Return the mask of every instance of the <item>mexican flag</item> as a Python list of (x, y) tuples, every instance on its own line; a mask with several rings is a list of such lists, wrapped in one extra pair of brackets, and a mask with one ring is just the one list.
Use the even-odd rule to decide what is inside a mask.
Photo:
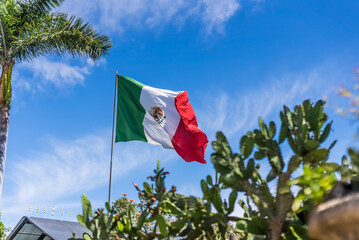
[(196, 117), (187, 96), (187, 91), (177, 92), (147, 86), (130, 78), (118, 75), (117, 100), (117, 108), (116, 135), (115, 142), (122, 142), (134, 140), (138, 140), (161, 146), (168, 149), (174, 149), (185, 161), (189, 162), (196, 161), (202, 163), (206, 163), (204, 156), (208, 140), (206, 136), (198, 127)]

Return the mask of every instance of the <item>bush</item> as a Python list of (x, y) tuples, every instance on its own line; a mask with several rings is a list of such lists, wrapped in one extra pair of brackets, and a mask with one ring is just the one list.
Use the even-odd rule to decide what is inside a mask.
[[(153, 176), (149, 176), (149, 182), (144, 182), (142, 188), (134, 184), (139, 193), (139, 205), (128, 204), (124, 198), (113, 205), (106, 203), (106, 210), (98, 210), (94, 214), (90, 203), (86, 196), (82, 196), (83, 213), (78, 215), (78, 221), (92, 231), (92, 235), (85, 234), (82, 239), (168, 239), (172, 237), (178, 239), (225, 239), (238, 237), (242, 239), (308, 239), (306, 233), (307, 216), (328, 194), (337, 182), (336, 173), (346, 173), (347, 180), (355, 175), (355, 170), (348, 168), (347, 160), (342, 167), (335, 163), (327, 162), (330, 150), (335, 145), (335, 141), (327, 147), (322, 146), (331, 131), (332, 122), (328, 122), (328, 115), (323, 111), (324, 101), (319, 101), (314, 104), (307, 100), (290, 111), (285, 105), (280, 115), (281, 123), (278, 135), (274, 121), (267, 124), (259, 117), (259, 128), (249, 132), (240, 139), (240, 153), (233, 152), (224, 134), (219, 131), (212, 145), (214, 152), (210, 157), (216, 173), (213, 179), (210, 175), (200, 182), (203, 194), (201, 198), (179, 194), (173, 185), (168, 192), (164, 182), (168, 174), (158, 163)], [(259, 163), (265, 159), (269, 161), (270, 167), (268, 174), (263, 178)], [(287, 160), (283, 158), (282, 151), (285, 140), (289, 144), (291, 155)], [(236, 203), (245, 210), (243, 216), (232, 216)], [(227, 200), (222, 198), (225, 188), (230, 192)], [(238, 200), (238, 196), (245, 197)]]
[[(9, 233), (11, 231), (10, 228), (5, 228), (5, 227), (1, 221), (0, 222), (0, 240), (4, 240), (6, 239), (7, 233)], [(1, 219), (1, 212), (0, 214), (0, 221)]]

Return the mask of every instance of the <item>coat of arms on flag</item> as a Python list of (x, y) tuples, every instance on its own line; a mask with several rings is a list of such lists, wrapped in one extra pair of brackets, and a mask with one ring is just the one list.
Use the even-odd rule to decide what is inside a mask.
[(166, 116), (165, 117), (163, 109), (159, 106), (153, 106), (155, 107), (151, 107), (150, 112), (150, 114), (155, 120), (157, 122), (161, 125), (161, 124), (164, 125), (164, 123)]

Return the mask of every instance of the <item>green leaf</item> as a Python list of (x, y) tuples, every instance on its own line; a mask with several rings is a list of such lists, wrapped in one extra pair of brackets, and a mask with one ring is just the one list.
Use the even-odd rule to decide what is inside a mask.
[(187, 239), (197, 239), (202, 233), (202, 231), (201, 230), (197, 228), (198, 229), (195, 229), (189, 232), (187, 236)]
[(144, 210), (138, 219), (137, 225), (137, 229), (142, 229), (142, 227), (145, 222), (147, 215), (148, 217), (149, 211), (147, 208), (146, 210)]
[(251, 160), (250, 158), (247, 164), (246, 175), (247, 178), (251, 178), (251, 177), (253, 173), (255, 168), (255, 164), (254, 159), (251, 158)]
[(257, 235), (264, 235), (268, 233), (269, 231), (269, 225), (267, 220), (263, 218), (257, 217), (253, 217), (251, 221), (248, 222), (248, 224), (247, 228), (248, 232)]
[(261, 132), (266, 139), (269, 139), (269, 136), (268, 129), (263, 120), (260, 116), (258, 120), (258, 121)]
[(289, 127), (293, 128), (292, 114), (287, 106), (284, 106), (284, 111), (285, 115), (286, 119), (285, 117), (287, 123), (289, 126)]
[(212, 202), (216, 209), (219, 213), (223, 213), (224, 211), (224, 210), (220, 194), (220, 190), (219, 190), (218, 186), (214, 186), (212, 189), (213, 193), (212, 191)]
[(185, 213), (173, 203), (169, 201), (164, 201), (163, 204), (171, 213), (177, 217), (181, 217), (185, 216)]
[(276, 178), (277, 176), (278, 175), (276, 170), (274, 169), (272, 169), (269, 173), (266, 179), (267, 182), (269, 182)]
[(293, 212), (297, 212), (300, 208), (304, 198), (304, 195), (302, 194), (298, 194), (296, 198), (294, 200), (292, 206), (292, 210)]
[(269, 138), (272, 139), (275, 135), (276, 131), (276, 127), (274, 122), (272, 120), (269, 124)]
[(234, 186), (239, 187), (238, 183), (237, 185), (236, 182), (236, 177), (233, 175), (226, 176), (222, 175), (221, 174), (220, 178), (224, 185), (224, 187), (232, 187)]
[(262, 150), (258, 150), (260, 151), (256, 151), (254, 154), (254, 158), (257, 160), (261, 160), (266, 157), (266, 152)]
[(229, 214), (233, 212), (236, 199), (237, 199), (237, 191), (232, 191), (229, 197), (229, 206), (227, 215), (228, 214)]
[(324, 142), (327, 138), (330, 132), (331, 128), (331, 126), (333, 122), (331, 122), (327, 124), (319, 139), (320, 144), (321, 143)]
[(146, 182), (143, 183), (144, 190), (148, 193), (152, 193), (152, 189), (148, 183)]
[(292, 137), (288, 131), (287, 138), (288, 142), (290, 146), (294, 153), (298, 154), (299, 153), (298, 150), (297, 144), (295, 143)]
[(295, 107), (295, 111), (297, 116), (297, 123), (298, 131), (300, 132), (302, 131), (303, 123), (303, 111), (302, 106), (299, 106), (299, 105)]
[(345, 182), (349, 181), (352, 177), (352, 174), (355, 172), (351, 171), (353, 170), (346, 167), (342, 167), (341, 170), (341, 181)]
[(223, 156), (227, 156), (232, 154), (232, 152), (228, 142), (226, 138), (223, 133), (219, 131), (216, 135), (217, 141), (212, 142), (213, 149), (217, 152)]
[(111, 207), (109, 202), (107, 202), (106, 201), (105, 206), (108, 212), (111, 212)]
[[(299, 240), (308, 240), (310, 239), (307, 234), (307, 227), (302, 225), (301, 225), (296, 224), (289, 227), (290, 232), (293, 236), (295, 238), (288, 238), (288, 240), (292, 239)], [(290, 235), (289, 237), (291, 237)]]
[(123, 232), (124, 228), (124, 226), (119, 220), (117, 223), (117, 227), (120, 232)]
[(248, 232), (247, 228), (248, 226), (248, 221), (246, 220), (239, 220), (236, 225), (238, 230), (241, 230), (243, 232)]
[(93, 240), (92, 236), (90, 234), (86, 233), (83, 234), (83, 239), (86, 240)]
[(171, 227), (176, 229), (178, 231), (182, 230), (187, 222), (188, 221), (187, 218), (182, 218), (178, 219), (178, 220), (171, 223)]
[(317, 101), (315, 105), (312, 109), (309, 121), (311, 126), (312, 131), (318, 136), (319, 125), (319, 121), (320, 121), (323, 114), (323, 108), (324, 102), (320, 100), (318, 101)]
[(83, 215), (79, 214), (77, 216), (78, 223), (79, 222), (82, 226), (87, 227), (85, 221), (85, 217), (84, 219)]
[(301, 132), (302, 140), (305, 141), (309, 138), (309, 133), (308, 135), (309, 130), (309, 126), (308, 123), (306, 123), (303, 125), (302, 134)]
[(323, 149), (318, 149), (311, 152), (310, 152), (303, 157), (303, 162), (317, 163), (322, 161), (326, 161), (328, 159), (329, 151), (328, 149), (322, 148)]
[(336, 163), (328, 162), (323, 165), (325, 167), (326, 171), (332, 172), (339, 171), (341, 169), (340, 165), (339, 165)]
[(311, 112), (310, 113), (312, 106), (312, 105), (311, 101), (307, 99), (307, 100), (304, 101), (302, 105), (303, 107), (304, 114), (306, 118), (306, 119), (310, 116)]
[(157, 225), (158, 225), (162, 236), (165, 237), (168, 235), (167, 225), (165, 220), (163, 216), (161, 215), (157, 215), (156, 219), (157, 221)]
[(203, 194), (203, 197), (206, 199), (211, 199), (211, 195), (210, 190), (206, 182), (207, 181), (201, 180), (201, 186)]
[(136, 234), (137, 233), (139, 235), (140, 239), (146, 239), (147, 238), (147, 234), (144, 232), (140, 230), (137, 230)]
[(337, 140), (334, 140), (333, 142), (328, 149), (330, 150), (334, 147), (337, 142)]
[(249, 210), (245, 202), (241, 199), (239, 199), (238, 203), (243, 209), (245, 213), (249, 214)]
[(288, 167), (288, 171), (291, 173), (293, 173), (299, 166), (301, 162), (301, 158), (296, 155), (295, 155), (289, 160)]
[(246, 159), (251, 153), (253, 149), (254, 143), (254, 139), (247, 136), (243, 136), (241, 139), (240, 143), (240, 147), (241, 153), (242, 154), (244, 159)]
[[(214, 163), (214, 166), (217, 171), (222, 174), (229, 174), (231, 172), (231, 168), (228, 167), (221, 164), (218, 164)], [(213, 163), (213, 159), (212, 157), (212, 161)]]
[(349, 161), (346, 155), (343, 155), (342, 160), (342, 165), (344, 168), (348, 168), (349, 166)]
[(86, 195), (82, 195), (82, 203), (83, 211), (82, 218), (82, 222), (87, 228), (90, 224), (89, 216), (90, 217), (94, 216), (93, 215), (93, 212), (91, 204)]
[(274, 156), (270, 158), (270, 163), (273, 169), (278, 173), (280, 173), (283, 167), (283, 164), (281, 158), (278, 156)]
[(213, 185), (212, 177), (209, 175), (207, 175), (206, 179), (208, 184), (211, 185)]
[(311, 151), (316, 150), (320, 145), (319, 141), (313, 140), (309, 140), (305, 142), (304, 145), (305, 150), (310, 152)]
[(160, 169), (160, 160), (158, 158), (157, 165), (157, 171), (161, 170)]
[(83, 214), (85, 217), (90, 216), (92, 217), (93, 216), (92, 213), (92, 207), (90, 202), (86, 195), (82, 195), (82, 200)]
[(280, 113), (282, 121), (280, 133), (279, 138), (279, 144), (280, 144), (284, 141), (287, 136), (288, 128), (286, 122), (282, 119), (284, 119), (284, 115), (282, 112)]

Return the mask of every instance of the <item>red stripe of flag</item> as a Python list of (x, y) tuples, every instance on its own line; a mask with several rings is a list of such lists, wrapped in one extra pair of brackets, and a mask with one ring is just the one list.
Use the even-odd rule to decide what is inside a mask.
[(181, 117), (180, 121), (175, 134), (172, 139), (172, 143), (176, 151), (185, 161), (189, 162), (196, 161), (202, 163), (206, 163), (204, 156), (205, 152), (208, 142), (207, 136), (198, 127), (196, 117), (192, 107), (188, 99), (188, 95), (186, 90), (178, 95), (175, 99), (175, 106)]

